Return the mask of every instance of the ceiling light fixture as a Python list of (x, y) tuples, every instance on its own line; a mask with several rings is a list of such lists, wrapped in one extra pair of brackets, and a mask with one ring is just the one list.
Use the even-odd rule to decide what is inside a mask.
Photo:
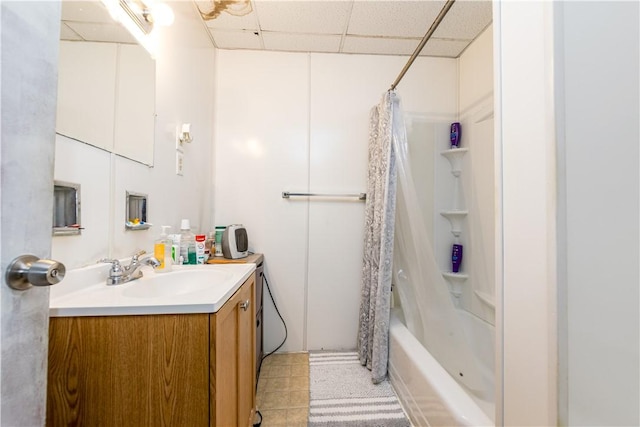
[(154, 59), (157, 51), (157, 38), (154, 32), (154, 24), (161, 26), (167, 26), (172, 24), (174, 19), (174, 14), (170, 7), (163, 3), (152, 0), (146, 0), (146, 3), (141, 0), (101, 0), (114, 20), (121, 23), (148, 52)]

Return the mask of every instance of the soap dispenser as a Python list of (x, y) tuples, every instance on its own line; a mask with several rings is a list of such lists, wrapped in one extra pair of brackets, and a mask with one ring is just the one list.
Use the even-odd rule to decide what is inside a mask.
[(172, 242), (168, 237), (167, 230), (171, 228), (170, 226), (163, 225), (165, 226), (161, 226), (162, 231), (159, 237), (155, 242), (154, 247), (154, 257), (160, 262), (160, 266), (156, 267), (155, 271), (160, 272), (166, 272), (171, 271), (172, 261), (171, 252)]

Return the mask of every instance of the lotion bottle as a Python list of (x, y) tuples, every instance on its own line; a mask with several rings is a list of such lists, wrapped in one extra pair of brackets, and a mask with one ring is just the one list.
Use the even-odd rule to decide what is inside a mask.
[(172, 227), (164, 225), (166, 226), (161, 226), (162, 230), (159, 238), (155, 241), (154, 248), (154, 257), (160, 262), (160, 266), (156, 267), (155, 272), (166, 272), (171, 271), (172, 262), (171, 255), (171, 242), (168, 237), (166, 231)]
[(461, 132), (461, 127), (459, 122), (456, 122), (451, 124), (450, 129), (450, 147), (453, 149), (460, 148)]
[(463, 251), (463, 246), (457, 242), (453, 244), (452, 249), (452, 272), (457, 273), (460, 271), (461, 261), (462, 263)]

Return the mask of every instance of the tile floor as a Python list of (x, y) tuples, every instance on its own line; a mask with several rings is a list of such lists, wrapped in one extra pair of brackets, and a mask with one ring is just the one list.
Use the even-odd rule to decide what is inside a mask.
[(258, 409), (261, 413), (263, 418), (261, 427), (281, 426), (294, 427), (307, 427), (309, 400), (309, 364), (308, 353), (286, 353), (274, 354), (263, 360), (258, 382), (256, 401)]

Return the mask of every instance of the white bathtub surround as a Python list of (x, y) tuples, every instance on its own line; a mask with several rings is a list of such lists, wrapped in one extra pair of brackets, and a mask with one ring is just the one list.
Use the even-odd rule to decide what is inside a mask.
[(309, 352), (309, 379), (310, 387), (309, 418), (308, 423), (309, 427), (332, 426), (355, 427), (378, 426), (383, 425), (387, 427), (408, 427), (410, 424), (390, 383), (386, 379), (378, 384), (372, 384), (370, 372), (360, 364), (358, 352)]
[(372, 109), (370, 119), (369, 154), (367, 195), (365, 211), (365, 230), (358, 337), (358, 351), (361, 364), (370, 369), (373, 382), (377, 384), (387, 377), (389, 316), (391, 297), (392, 264), (397, 181), (396, 156), (393, 140), (400, 138), (406, 143), (406, 135), (398, 97), (393, 92), (387, 92), (378, 105)]
[[(398, 177), (399, 187), (396, 211), (396, 227), (393, 264), (394, 276), (393, 281), (407, 320), (407, 327), (450, 374), (464, 382), (471, 389), (483, 394), (483, 383), (462, 326), (447, 285), (442, 275), (443, 270), (439, 265), (434, 249), (433, 227), (424, 221), (428, 218), (433, 218), (433, 203), (420, 201), (421, 183), (413, 181), (418, 176), (414, 170), (423, 167), (416, 156), (410, 154), (417, 141), (407, 141), (398, 144), (394, 142), (397, 153)], [(434, 122), (428, 121), (429, 127), (434, 130), (434, 135), (448, 136), (448, 121)], [(447, 246), (450, 255), (450, 242)]]
[[(472, 394), (463, 385), (452, 378), (449, 374), (412, 334), (402, 322), (402, 313), (394, 309), (391, 316), (389, 374), (390, 380), (413, 424), (417, 426), (494, 426), (493, 415), (495, 409), (493, 403)], [(489, 360), (477, 361), (481, 364), (487, 363), (482, 372), (491, 372), (492, 350), (490, 346), (473, 353), (487, 355)], [(480, 328), (488, 329), (490, 325), (474, 316), (469, 319), (471, 328), (477, 327), (473, 322), (482, 322)], [(458, 310), (462, 316), (473, 316)], [(488, 334), (493, 335), (493, 330), (486, 330)]]

